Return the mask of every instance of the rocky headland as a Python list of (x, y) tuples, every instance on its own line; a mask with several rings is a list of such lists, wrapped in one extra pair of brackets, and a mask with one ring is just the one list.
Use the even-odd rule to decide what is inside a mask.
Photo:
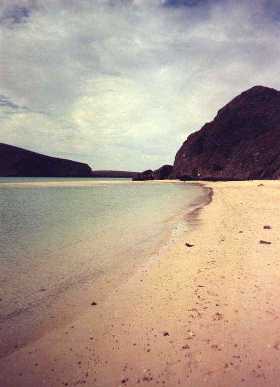
[[(163, 178), (174, 178), (186, 180), (242, 180), (265, 179), (279, 179), (280, 173), (280, 92), (272, 88), (261, 86), (256, 86), (242, 93), (219, 110), (214, 120), (206, 124), (198, 131), (191, 134), (183, 144), (176, 155), (173, 170)], [(151, 171), (146, 171), (139, 175), (137, 179), (155, 179), (156, 175)]]
[(87, 164), (69, 160), (48, 156), (11, 145), (0, 143), (0, 176), (3, 177), (91, 177), (91, 169)]

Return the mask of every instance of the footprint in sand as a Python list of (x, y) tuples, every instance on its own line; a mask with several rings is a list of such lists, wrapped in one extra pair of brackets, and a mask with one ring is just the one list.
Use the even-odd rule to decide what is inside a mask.
[(219, 312), (218, 312), (213, 316), (213, 320), (216, 321), (218, 321), (223, 319), (223, 314)]
[(280, 342), (276, 342), (273, 347), (275, 350), (279, 351), (280, 349)]

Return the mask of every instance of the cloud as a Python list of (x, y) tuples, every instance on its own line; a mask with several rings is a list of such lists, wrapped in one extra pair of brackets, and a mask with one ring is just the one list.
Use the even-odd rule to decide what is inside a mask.
[(205, 6), (212, 2), (210, 1), (212, 0), (166, 0), (162, 1), (162, 3), (164, 6), (173, 7), (180, 7), (184, 6), (189, 7), (195, 7), (201, 5)]
[(12, 25), (27, 22), (27, 20), (31, 15), (31, 9), (24, 5), (15, 4), (9, 5), (6, 2), (6, 6), (2, 7), (2, 11), (0, 14), (0, 23), (11, 27)]
[(21, 109), (21, 107), (10, 100), (6, 96), (2, 95), (0, 95), (0, 106), (1, 108), (5, 107), (10, 109), (15, 110)]
[[(158, 167), (164, 163), (173, 161), (177, 149), (191, 132), (200, 128), (204, 122), (211, 120), (221, 106), (243, 90), (257, 84), (280, 88), (278, 73), (280, 63), (279, 48), (279, 7), (276, 1), (256, 1), (252, 8), (252, 1), (133, 0), (66, 0), (49, 1), (5, 0), (0, 4), (1, 56), (2, 78), (0, 88), (0, 94), (4, 96), (0, 101), (1, 141), (23, 146), (46, 153), (85, 161), (97, 168), (145, 169)], [(26, 109), (14, 114), (23, 105)]]

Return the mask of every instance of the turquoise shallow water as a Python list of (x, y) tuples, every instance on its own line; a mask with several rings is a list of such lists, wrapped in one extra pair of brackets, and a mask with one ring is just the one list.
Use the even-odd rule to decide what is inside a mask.
[(132, 264), (143, 262), (162, 245), (167, 235), (178, 221), (178, 217), (191, 205), (205, 194), (201, 187), (187, 184), (165, 183), (135, 183), (128, 180), (70, 179), (0, 179), (0, 342), (3, 354), (8, 352), (11, 346), (20, 345), (44, 323), (46, 313), (59, 298), (63, 298), (69, 291), (91, 285), (101, 277), (105, 277), (116, 270), (128, 267)]

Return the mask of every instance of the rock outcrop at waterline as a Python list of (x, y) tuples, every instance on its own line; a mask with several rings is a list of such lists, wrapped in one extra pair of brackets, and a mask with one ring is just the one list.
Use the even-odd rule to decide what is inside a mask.
[(156, 180), (169, 179), (173, 171), (173, 166), (171, 165), (164, 165), (158, 169), (154, 171), (153, 172), (153, 178)]
[(148, 180), (161, 180), (170, 178), (171, 175), (173, 171), (173, 166), (171, 165), (164, 165), (158, 169), (153, 171), (151, 170), (147, 170), (143, 172), (137, 173), (133, 178), (133, 180), (137, 181)]
[(149, 170), (144, 170), (146, 171), (140, 172), (138, 173), (133, 176), (132, 180), (136, 181), (153, 180), (153, 172), (150, 168)]
[(0, 176), (3, 177), (91, 177), (91, 168), (86, 164), (74, 161), (48, 156), (31, 151), (6, 144), (0, 143)]
[(213, 121), (204, 125), (199, 131), (191, 134), (181, 147), (176, 155), (172, 177), (184, 179), (237, 180), (258, 179), (278, 179), (280, 175), (280, 92), (274, 89), (261, 86), (256, 86), (239, 95), (219, 111), (217, 115)]

